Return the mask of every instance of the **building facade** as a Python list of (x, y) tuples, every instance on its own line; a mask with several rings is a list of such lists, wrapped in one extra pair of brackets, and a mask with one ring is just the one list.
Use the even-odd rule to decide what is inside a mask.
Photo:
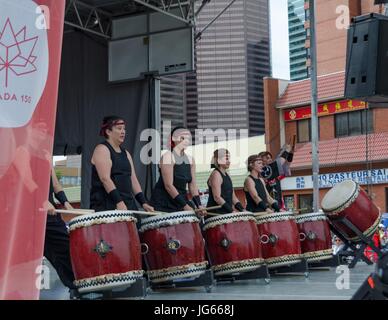
[(308, 78), (307, 56), (306, 40), (307, 36), (307, 31), (305, 27), (306, 16), (305, 5), (305, 0), (288, 0), (288, 20), (289, 42), (290, 68), (290, 80), (295, 81), (304, 79)]
[[(203, 33), (201, 39), (196, 42), (196, 73), (189, 76), (187, 84), (187, 116), (187, 125), (193, 131), (197, 129), (248, 129), (250, 136), (264, 134), (264, 113), (263, 78), (270, 74), (270, 44), (269, 39), (268, 0), (237, 0), (220, 18)], [(211, 1), (206, 5), (197, 20), (197, 31), (201, 30), (220, 12), (231, 2), (227, 0)]]
[[(370, 197), (383, 212), (388, 212), (388, 104), (371, 109), (366, 102), (346, 99), (344, 95), (346, 54), (347, 30), (337, 28), (338, 17), (343, 18), (344, 11), (335, 12), (338, 6), (348, 5), (348, 22), (352, 17), (373, 12), (383, 12), (384, 6), (374, 6), (372, 1), (345, 1), (335, 0), (323, 1), (317, 0), (317, 7), (318, 94), (320, 186), (320, 201), (332, 186), (346, 179), (350, 179), (359, 183), (368, 193)], [(313, 199), (312, 180), (311, 135), (311, 84), (310, 79), (294, 82), (282, 81), (275, 79), (265, 78), (266, 147), (275, 155), (284, 143), (289, 142), (295, 135), (297, 143), (292, 167), (292, 176), (284, 179), (282, 183), (283, 193), (286, 206), (291, 209), (298, 209), (304, 212), (311, 212)]]

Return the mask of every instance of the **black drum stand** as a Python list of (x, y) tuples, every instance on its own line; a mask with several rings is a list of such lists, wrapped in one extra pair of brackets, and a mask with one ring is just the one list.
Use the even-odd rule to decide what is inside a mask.
[(302, 275), (306, 277), (307, 279), (309, 276), (309, 267), (306, 259), (302, 258), (300, 262), (295, 264), (282, 266), (281, 267), (271, 268), (269, 269), (271, 276), (274, 275), (290, 274), (295, 275)]
[(107, 290), (100, 290), (84, 293), (75, 293), (72, 299), (87, 300), (99, 300), (122, 299), (126, 299), (130, 298), (137, 299), (144, 299), (147, 294), (147, 279), (144, 277), (136, 280), (136, 282), (129, 286), (123, 286), (114, 288)]
[(349, 268), (354, 268), (357, 263), (362, 260), (369, 265), (371, 265), (374, 263), (367, 258), (364, 252), (366, 247), (368, 246), (380, 257), (382, 254), (380, 249), (376, 247), (372, 239), (373, 235), (367, 237), (352, 223), (345, 217), (341, 217), (336, 219), (336, 221), (340, 221), (345, 226), (351, 230), (359, 237), (359, 241), (352, 241), (347, 238), (342, 232), (335, 227), (330, 219), (328, 219), (330, 226), (331, 231), (344, 242), (345, 246), (339, 254), (340, 259), (345, 260), (349, 258), (353, 258), (351, 262), (348, 265)]

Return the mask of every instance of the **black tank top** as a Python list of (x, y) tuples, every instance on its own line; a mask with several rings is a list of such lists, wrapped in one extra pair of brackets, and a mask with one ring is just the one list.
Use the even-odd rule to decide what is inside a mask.
[[(254, 181), (255, 185), (256, 192), (257, 192), (259, 197), (267, 204), (268, 204), (268, 200), (264, 183), (259, 179), (261, 178), (257, 179), (251, 175), (247, 177), (250, 178)], [(258, 207), (258, 206), (254, 200), (251, 196), (249, 192), (244, 190), (247, 202), (247, 207), (245, 208), (249, 211), (254, 212), (259, 212), (263, 211), (262, 209)]]
[[(230, 177), (227, 173), (223, 174), (218, 168), (214, 169), (217, 170), (221, 175), (223, 182), (222, 180), (221, 191), (221, 196), (225, 201), (227, 203), (232, 207), (233, 205), (233, 186), (232, 181)], [(208, 207), (218, 206), (218, 204), (214, 199), (212, 189), (208, 181), (209, 195), (207, 206)], [(220, 213), (229, 213), (231, 212), (227, 212), (222, 208), (215, 210), (211, 210), (211, 212)]]
[[(132, 170), (125, 148), (120, 147), (121, 152), (116, 152), (110, 144), (106, 141), (100, 144), (105, 145), (109, 150), (112, 163), (111, 174), (110, 176), (120, 194), (121, 197), (126, 205), (128, 210), (138, 210), (132, 191), (132, 184), (131, 180)], [(111, 200), (102, 183), (98, 175), (95, 165), (92, 165), (92, 176), (90, 198), (90, 208), (97, 211), (116, 210), (116, 204)]]
[[(173, 169), (173, 184), (176, 189), (187, 201), (187, 186), (192, 180), (191, 169), (191, 165), (188, 157), (184, 153), (182, 157), (174, 152), (172, 152), (175, 162)], [(182, 211), (184, 208), (176, 204), (174, 200), (169, 194), (165, 188), (164, 183), (163, 177), (161, 173), (161, 169), (159, 167), (160, 176), (153, 190), (150, 203), (154, 207), (156, 211), (169, 212)]]

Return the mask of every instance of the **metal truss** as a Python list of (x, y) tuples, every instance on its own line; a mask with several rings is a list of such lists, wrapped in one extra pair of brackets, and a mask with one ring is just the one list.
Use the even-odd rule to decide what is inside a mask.
[(108, 39), (110, 38), (111, 20), (112, 17), (110, 13), (98, 8), (96, 8), (81, 1), (77, 0), (68, 0), (65, 12), (65, 24), (72, 27), (83, 30)]
[[(196, 0), (133, 0), (134, 2), (149, 8), (155, 11), (159, 12), (176, 19), (189, 25), (193, 25), (194, 23), (193, 19), (195, 14), (194, 9), (195, 11), (195, 4)], [(175, 10), (171, 13), (171, 9), (175, 9), (175, 8), (179, 8), (178, 14)]]

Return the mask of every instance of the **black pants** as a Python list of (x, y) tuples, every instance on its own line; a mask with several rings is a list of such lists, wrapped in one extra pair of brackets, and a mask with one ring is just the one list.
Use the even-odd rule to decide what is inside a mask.
[(70, 256), (69, 237), (67, 229), (65, 224), (63, 220), (58, 216), (48, 216), (46, 225), (46, 229), (44, 251), (44, 255), (54, 267), (60, 279), (65, 286), (71, 289), (77, 288), (73, 285), (74, 276), (71, 264)]

